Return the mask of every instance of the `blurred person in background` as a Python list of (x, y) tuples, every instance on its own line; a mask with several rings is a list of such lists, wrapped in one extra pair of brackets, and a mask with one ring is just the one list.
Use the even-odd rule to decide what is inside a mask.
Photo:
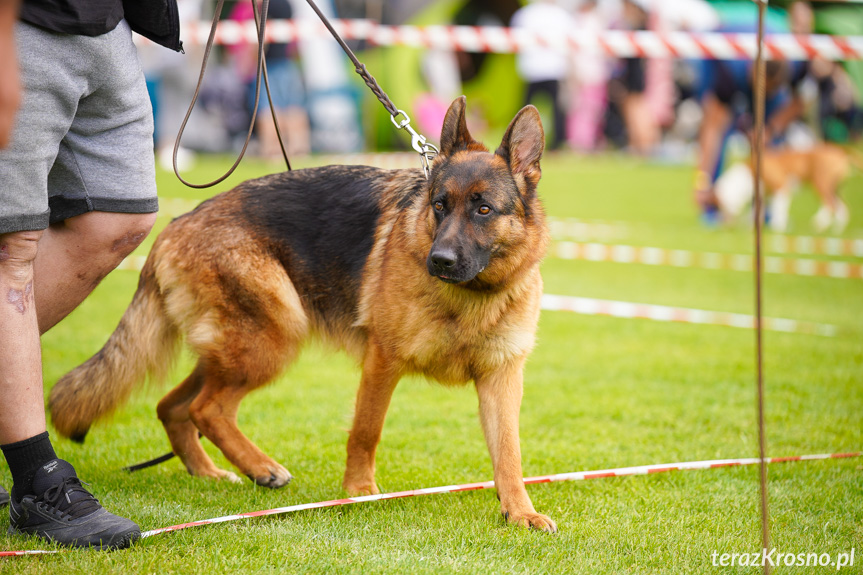
[(863, 110), (859, 104), (860, 96), (856, 92), (854, 85), (846, 70), (836, 63), (818, 59), (812, 62), (811, 69), (818, 85), (818, 120), (821, 136), (825, 140), (838, 143), (854, 142), (860, 139), (863, 134)]
[[(651, 107), (647, 92), (648, 84), (648, 59), (634, 57), (620, 59), (607, 88), (609, 101), (612, 105), (608, 115), (611, 131), (610, 135), (617, 145), (622, 147), (628, 145), (629, 149), (639, 154), (649, 154), (659, 141), (660, 134), (657, 114)], [(620, 28), (633, 31), (648, 29), (649, 20), (651, 9), (649, 0), (624, 0)], [(617, 128), (618, 132), (614, 134), (614, 121), (615, 115), (622, 119), (623, 125)]]
[[(605, 113), (607, 84), (608, 80), (608, 63), (599, 46), (590, 42), (583, 49), (575, 53), (572, 59), (569, 110), (567, 118), (567, 140), (573, 149), (583, 151), (594, 151), (599, 144), (602, 133), (603, 118)], [(598, 35), (605, 29), (606, 24), (598, 8), (598, 0), (579, 0), (575, 8), (574, 20), (574, 29), (580, 34), (593, 37)]]
[[(518, 52), (516, 61), (518, 74), (527, 84), (525, 104), (535, 103), (538, 96), (545, 95), (550, 101), (553, 114), (553, 130), (549, 149), (559, 149), (565, 141), (566, 129), (566, 116), (561, 97), (561, 87), (570, 70), (568, 51), (539, 46), (534, 46)], [(523, 29), (538, 35), (566, 35), (574, 29), (574, 23), (568, 11), (560, 6), (553, 0), (534, 0), (514, 13), (510, 23), (510, 27)]]
[[(816, 82), (818, 95), (817, 110), (817, 117), (822, 139), (841, 143), (859, 138), (863, 127), (863, 112), (858, 104), (859, 97), (849, 76), (840, 63), (815, 57), (811, 61), (796, 63), (795, 80), (800, 81), (808, 74)], [(815, 23), (814, 13), (809, 2), (797, 1), (789, 6), (789, 20), (791, 32), (796, 35), (808, 35), (814, 33)], [(804, 103), (802, 98), (796, 98), (793, 106), (789, 113), (799, 117), (804, 111)]]
[[(201, 47), (191, 43), (184, 47), (184, 54), (161, 49), (159, 46), (148, 43), (138, 46), (138, 52), (141, 60), (154, 113), (154, 140), (159, 165), (166, 170), (172, 169), (174, 142), (186, 110), (194, 92), (197, 79), (194, 62), (199, 62), (203, 54)], [(203, 19), (203, 0), (176, 0), (181, 26), (189, 22), (196, 23)], [(182, 170), (189, 169), (194, 165), (195, 153), (190, 149), (182, 147), (178, 149), (178, 167)], [(190, 119), (193, 124), (198, 118)]]
[[(715, 61), (715, 74), (708, 79), (710, 85), (702, 99), (703, 117), (699, 138), (699, 142), (695, 188), (695, 199), (701, 210), (704, 223), (711, 225), (718, 223), (719, 215), (714, 186), (723, 168), (729, 141), (734, 131), (750, 135), (754, 126), (753, 107), (754, 92), (753, 83), (754, 65), (747, 61)], [(787, 62), (777, 61), (767, 61), (766, 67), (765, 143), (769, 145), (781, 138), (791, 119), (795, 117), (796, 104), (791, 89), (791, 73)]]
[[(702, 220), (709, 225), (718, 224), (719, 212), (714, 186), (723, 169), (729, 141), (734, 132), (750, 135), (754, 125), (754, 83), (755, 65), (751, 60), (706, 60), (702, 72), (702, 100), (703, 118), (699, 135), (694, 192), (695, 200), (701, 211)], [(806, 103), (800, 91), (808, 72), (808, 62), (766, 61), (765, 141), (765, 145), (775, 145), (781, 142), (788, 126), (804, 112)], [(811, 30), (811, 9), (804, 3), (796, 3), (806, 6), (788, 11), (791, 30)], [(720, 26), (717, 31), (724, 33), (757, 33), (757, 22), (745, 25)], [(765, 33), (783, 32), (772, 28), (769, 21), (765, 25)]]
[[(269, 43), (265, 52), (270, 91), (279, 127), (288, 156), (305, 155), (310, 153), (310, 130), (308, 114), (305, 105), (305, 93), (296, 43)], [(259, 145), (259, 156), (270, 159), (281, 159), (281, 151), (264, 84), (262, 78), (255, 127)], [(231, 51), (237, 73), (247, 83), (250, 110), (254, 110), (255, 83), (257, 59), (257, 47), (253, 44), (232, 46)], [(270, 0), (267, 20), (288, 20), (294, 16), (289, 0)], [(253, 20), (254, 16), (251, 2), (237, 2), (231, 13), (231, 19), (239, 21)]]

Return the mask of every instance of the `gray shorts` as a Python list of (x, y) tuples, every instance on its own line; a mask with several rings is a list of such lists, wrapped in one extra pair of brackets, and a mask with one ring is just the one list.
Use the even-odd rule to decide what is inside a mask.
[(0, 233), (45, 229), (50, 224), (92, 211), (135, 213), (158, 212), (153, 147), (153, 117), (144, 77), (128, 24), (123, 20), (112, 32), (96, 37), (61, 34), (19, 22), (16, 31), (23, 94), (9, 147), (0, 151)]

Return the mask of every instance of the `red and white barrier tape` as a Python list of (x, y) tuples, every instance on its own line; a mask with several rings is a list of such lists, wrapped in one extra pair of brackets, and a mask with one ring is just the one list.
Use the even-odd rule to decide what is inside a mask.
[[(633, 263), (719, 270), (752, 271), (752, 255), (730, 254), (650, 247), (560, 241), (552, 245), (550, 254), (562, 259), (598, 262)], [(767, 273), (806, 276), (816, 276), (847, 279), (863, 279), (863, 265), (838, 261), (823, 261), (805, 258), (794, 259), (778, 257), (765, 257), (764, 262), (764, 269)]]
[(777, 235), (768, 240), (768, 246), (774, 253), (839, 256), (863, 258), (863, 239), (851, 239), (835, 237), (824, 237)]
[(547, 219), (551, 237), (556, 240), (569, 240), (582, 241), (597, 240), (609, 242), (623, 240), (631, 235), (632, 225), (626, 222), (618, 221), (590, 220), (584, 220), (572, 218), (559, 218), (549, 217)]
[[(655, 58), (730, 59), (754, 59), (756, 52), (756, 35), (752, 33), (697, 33), (678, 31), (668, 32), (607, 30), (597, 34), (577, 29), (568, 34), (536, 33), (524, 29), (493, 26), (443, 26), (382, 25), (370, 20), (358, 19), (332, 20), (334, 28), (345, 40), (364, 40), (376, 46), (398, 46), (472, 52), (513, 53), (532, 48), (550, 48), (568, 52), (589, 51), (617, 58), (641, 57)], [(768, 34), (765, 41), (767, 59), (811, 60), (817, 57), (829, 60), (863, 60), (863, 36)], [(330, 37), (321, 22), (310, 20), (268, 20), (266, 28), (267, 42), (291, 42), (300, 39)], [(214, 43), (225, 45), (257, 43), (257, 34), (253, 21), (242, 22), (227, 20), (218, 24)], [(212, 23), (191, 21), (182, 24), (182, 38), (187, 45), (205, 45)]]
[[(751, 315), (648, 304), (570, 296), (543, 294), (542, 299), (542, 309), (552, 311), (566, 311), (586, 315), (600, 315), (631, 319), (649, 319), (657, 321), (713, 325), (753, 329), (755, 325), (755, 317)], [(800, 333), (832, 337), (836, 336), (838, 329), (835, 325), (800, 321), (791, 319), (763, 317), (763, 329), (789, 333)]]
[[(863, 258), (863, 238), (845, 238), (833, 236), (817, 236), (777, 234), (767, 237), (765, 247), (773, 253), (798, 255), (816, 255)], [(608, 242), (629, 237), (649, 228), (648, 224), (637, 222), (602, 220), (592, 220), (573, 218), (547, 217), (552, 237), (557, 240), (572, 240), (576, 241), (597, 240)]]
[[(460, 492), (494, 488), (494, 481), (480, 482), (419, 489), (365, 496), (354, 497), (282, 507), (271, 509), (230, 515), (180, 524), (142, 532), (141, 537), (146, 538), (165, 533), (200, 526), (234, 521), (250, 518), (289, 513), (299, 511), (418, 496)], [(757, 458), (738, 458), (648, 465), (589, 471), (584, 471), (529, 477), (523, 480), (525, 485), (640, 475), (650, 475), (663, 472), (698, 470), (755, 465), (761, 461)], [(863, 452), (842, 453), (766, 458), (766, 463), (776, 463), (861, 457)], [(60, 550), (26, 550), (22, 551), (0, 551), (0, 557), (31, 555), (62, 552)]]

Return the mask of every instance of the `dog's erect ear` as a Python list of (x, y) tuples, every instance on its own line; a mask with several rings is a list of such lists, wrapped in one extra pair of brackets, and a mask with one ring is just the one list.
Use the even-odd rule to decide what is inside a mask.
[(495, 153), (503, 157), (507, 162), (513, 175), (521, 174), (528, 182), (535, 186), (541, 177), (540, 160), (545, 146), (545, 138), (540, 116), (536, 108), (530, 104), (521, 109), (509, 125), (503, 137), (502, 143)]
[(453, 153), (460, 150), (469, 148), (471, 144), (475, 144), (476, 142), (469, 132), (466, 123), (465, 113), (466, 105), (466, 96), (461, 96), (452, 102), (445, 116), (440, 138), (441, 152), (442, 156), (449, 156)]

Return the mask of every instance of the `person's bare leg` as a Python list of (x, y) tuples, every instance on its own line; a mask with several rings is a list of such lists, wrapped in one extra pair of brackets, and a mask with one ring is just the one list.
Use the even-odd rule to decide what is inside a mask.
[(42, 433), (46, 430), (39, 335), (57, 323), (77, 306), (111, 270), (115, 268), (147, 235), (155, 219), (155, 214), (124, 214), (92, 212), (52, 226), (47, 230), (22, 232), (0, 235), (0, 398), (0, 444), (14, 443)]
[(645, 95), (640, 93), (631, 93), (624, 99), (623, 106), (624, 117), (630, 137), (630, 145), (635, 152), (641, 155), (647, 155), (651, 153), (654, 147), (658, 143), (659, 135), (658, 127), (650, 111)]
[(156, 214), (136, 214), (97, 212), (90, 212), (51, 226), (42, 235), (35, 260), (34, 279), (39, 330), (42, 334), (55, 325), (79, 305), (101, 281), (112, 270), (144, 240), (155, 222)]
[[(140, 528), (132, 521), (106, 512), (92, 495), (83, 488), (72, 465), (56, 456), (47, 433), (43, 393), (40, 342), (36, 303), (35, 264), (41, 239), (45, 234), (41, 231), (26, 231), (0, 235), (0, 399), (0, 446), (13, 477), (13, 487), (9, 501), (10, 533), (29, 534), (64, 544), (81, 546), (94, 545), (101, 549), (126, 547), (140, 536)], [(57, 498), (52, 497), (50, 503), (44, 496), (51, 489), (58, 489)]]
[(281, 157), (281, 153), (274, 124), (271, 113), (269, 109), (260, 110), (256, 119), (256, 128), (258, 136), (259, 146), (259, 156), (265, 159), (274, 160)]
[(40, 342), (34, 295), (34, 278), (33, 265), (42, 231), (28, 231), (0, 235), (0, 398), (0, 444), (10, 444), (35, 436), (46, 431), (42, 378)]
[(311, 152), (310, 137), (310, 129), (308, 115), (303, 107), (292, 106), (286, 109), (281, 115), (280, 124), (283, 134), (287, 134), (287, 138), (288, 152), (289, 156), (302, 155), (307, 155)]
[(711, 177), (716, 167), (721, 150), (724, 135), (732, 119), (730, 110), (725, 106), (712, 94), (706, 94), (703, 103), (703, 117), (699, 134), (698, 158), (696, 163), (697, 173), (694, 194), (696, 203), (703, 207), (716, 202), (714, 191), (712, 187)]

